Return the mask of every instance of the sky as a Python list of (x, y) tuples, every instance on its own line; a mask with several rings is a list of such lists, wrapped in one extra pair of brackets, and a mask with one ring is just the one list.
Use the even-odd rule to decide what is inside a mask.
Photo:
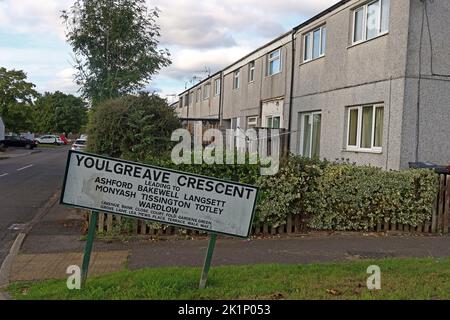
[[(207, 77), (209, 71), (214, 73), (242, 57), (337, 2), (336, 0), (153, 0), (147, 0), (148, 8), (158, 7), (161, 11), (160, 17), (157, 21), (161, 28), (160, 48), (167, 48), (171, 54), (172, 65), (161, 70), (159, 74), (153, 78), (145, 90), (157, 93), (171, 102), (177, 99), (173, 96), (181, 93), (185, 88), (193, 85), (192, 80), (194, 76), (202, 78)], [(65, 28), (60, 17), (61, 10), (68, 9), (75, 0), (0, 0), (0, 66), (9, 69), (24, 70), (39, 92), (52, 92), (58, 90), (66, 93), (77, 94), (79, 89), (73, 80), (74, 71), (72, 50), (65, 40)]]

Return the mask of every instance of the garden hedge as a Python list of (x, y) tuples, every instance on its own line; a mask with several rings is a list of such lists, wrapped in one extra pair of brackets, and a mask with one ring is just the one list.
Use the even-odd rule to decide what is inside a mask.
[(255, 165), (174, 165), (170, 160), (153, 157), (147, 158), (147, 163), (203, 175), (235, 180), (259, 186), (261, 191), (255, 222), (266, 223), (270, 226), (277, 227), (284, 224), (288, 214), (301, 215), (303, 220), (307, 220), (309, 228), (321, 230), (358, 231), (374, 229), (381, 222), (398, 223), (415, 226), (431, 219), (433, 204), (438, 191), (438, 177), (433, 171), (421, 169), (412, 169), (401, 171), (387, 171), (369, 166), (358, 166), (346, 163), (333, 163), (294, 156), (283, 162), (277, 175), (273, 176), (259, 176), (259, 167)]

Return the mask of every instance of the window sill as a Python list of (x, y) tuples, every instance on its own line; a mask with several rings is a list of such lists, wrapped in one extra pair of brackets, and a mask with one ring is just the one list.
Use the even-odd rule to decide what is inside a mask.
[(270, 78), (281, 74), (283, 72), (281, 71), (278, 72), (271, 75), (268, 74), (264, 77), (266, 78)]
[(382, 150), (378, 150), (360, 149), (351, 149), (345, 148), (341, 150), (342, 152), (357, 153), (375, 154), (382, 154), (383, 152)]
[(390, 33), (388, 32), (384, 32), (370, 39), (357, 42), (354, 43), (348, 46), (347, 49), (352, 49), (350, 48), (356, 47), (363, 44), (380, 38), (388, 35)]
[(299, 66), (301, 66), (317, 61), (322, 59), (325, 58), (325, 55), (321, 55), (323, 56), (320, 56), (317, 58), (301, 62)]

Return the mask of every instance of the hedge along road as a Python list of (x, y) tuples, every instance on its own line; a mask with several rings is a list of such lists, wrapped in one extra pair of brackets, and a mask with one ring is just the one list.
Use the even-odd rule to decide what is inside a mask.
[(252, 186), (170, 170), (79, 152), (70, 152), (69, 156), (65, 181), (65, 187), (60, 203), (100, 211), (104, 211), (146, 219), (200, 230), (245, 238), (249, 236), (251, 224), (256, 203), (258, 189)]

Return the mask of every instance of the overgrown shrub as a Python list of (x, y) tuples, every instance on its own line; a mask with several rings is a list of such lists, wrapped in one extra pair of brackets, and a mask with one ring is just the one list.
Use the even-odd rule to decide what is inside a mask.
[(292, 156), (281, 164), (278, 174), (271, 176), (262, 176), (258, 178), (257, 184), (260, 188), (260, 199), (258, 204), (256, 217), (259, 222), (267, 223), (273, 227), (277, 227), (285, 223), (287, 215), (292, 214), (300, 214), (304, 213), (305, 195), (316, 188), (317, 179), (322, 173), (328, 162), (322, 162), (318, 160)]
[(314, 229), (325, 230), (367, 230), (375, 228), (377, 224), (383, 222), (398, 223), (416, 226), (431, 219), (432, 205), (437, 193), (437, 177), (435, 173), (429, 170), (384, 171), (377, 168), (366, 166), (358, 166), (347, 164), (334, 164), (325, 167), (322, 174), (318, 179), (314, 189), (305, 194), (305, 202), (304, 213), (310, 217), (309, 226)]
[(146, 158), (146, 163), (162, 167), (213, 177), (238, 181), (242, 183), (254, 184), (260, 188), (260, 196), (257, 208), (255, 222), (266, 223), (270, 226), (277, 227), (285, 223), (287, 215), (300, 215), (308, 221), (309, 227), (319, 230), (359, 231), (372, 229), (382, 222), (398, 223), (416, 226), (431, 219), (432, 205), (437, 193), (437, 175), (429, 170), (384, 171), (378, 168), (367, 166), (358, 166), (347, 163), (333, 163), (293, 156), (282, 162), (278, 174), (271, 176), (260, 176), (260, 165), (174, 165), (168, 157), (152, 157)]
[(106, 101), (96, 106), (88, 126), (88, 150), (95, 153), (108, 155), (114, 157), (137, 161), (142, 161), (149, 155), (163, 155), (169, 152), (173, 144), (170, 140), (171, 135), (174, 130), (181, 127), (180, 122), (173, 109), (167, 105), (167, 101), (155, 95), (143, 94), (136, 96), (126, 96), (116, 99)]

